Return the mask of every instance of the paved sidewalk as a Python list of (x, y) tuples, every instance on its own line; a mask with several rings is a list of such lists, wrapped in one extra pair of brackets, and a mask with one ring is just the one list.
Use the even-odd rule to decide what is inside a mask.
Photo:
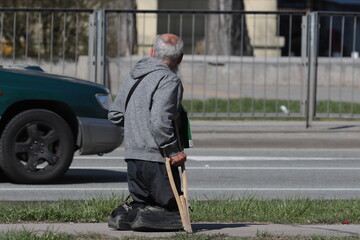
[(350, 132), (355, 131), (360, 132), (360, 121), (345, 121), (347, 120), (339, 121), (314, 121), (311, 127), (306, 128), (305, 121), (296, 121), (288, 120), (290, 121), (264, 120), (210, 120), (206, 121), (204, 120), (191, 120), (191, 127), (193, 132), (206, 132), (229, 133), (252, 132), (321, 132)]
[[(265, 233), (275, 235), (287, 235), (292, 236), (299, 235), (312, 236), (310, 235), (343, 236), (360, 236), (360, 225), (354, 225), (350, 224), (346, 225), (291, 225), (269, 224), (257, 224), (229, 223), (193, 223), (192, 226), (195, 233), (202, 234), (216, 234), (218, 233), (227, 234), (231, 236), (255, 236), (259, 233)], [(116, 237), (127, 236), (146, 236), (150, 237), (161, 236), (170, 236), (176, 234), (176, 232), (144, 232), (122, 231), (118, 231), (108, 228), (107, 223), (52, 223), (30, 224), (0, 224), (0, 232), (5, 232), (13, 230), (25, 230), (34, 231), (39, 233), (48, 231), (59, 232), (64, 232), (72, 234), (81, 233), (97, 233)]]
[(195, 120), (190, 123), (195, 147), (204, 148), (222, 148), (226, 147), (233, 148), (360, 148), (360, 122), (354, 121), (324, 121), (314, 122), (312, 128), (305, 128), (305, 121), (207, 121)]

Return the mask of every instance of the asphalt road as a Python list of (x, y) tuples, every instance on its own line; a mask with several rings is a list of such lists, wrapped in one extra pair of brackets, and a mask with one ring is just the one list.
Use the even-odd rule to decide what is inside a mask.
[[(188, 155), (187, 167), (190, 199), (242, 197), (252, 195), (264, 198), (358, 198), (360, 194), (359, 182), (360, 158), (360, 124), (356, 122), (316, 122), (311, 128), (305, 129), (304, 122), (278, 121), (197, 121), (192, 123), (193, 135), (196, 148), (187, 151)], [(0, 173), (0, 200), (17, 201), (70, 199), (84, 199), (99, 196), (108, 196), (112, 194), (127, 195), (126, 168), (123, 158), (122, 148), (112, 153), (102, 156), (76, 156), (70, 170), (55, 183), (46, 185), (23, 185), (13, 184)], [(208, 234), (224, 233), (233, 236), (254, 236), (258, 233), (288, 235), (336, 235), (340, 236), (359, 235), (359, 225), (293, 225), (228, 223), (193, 223), (193, 228), (196, 232)], [(118, 237), (125, 235), (168, 236), (174, 234), (166, 232), (142, 233), (114, 231), (107, 227), (107, 223), (84, 224), (58, 223), (24, 224), (0, 224), (0, 232), (18, 229), (27, 229), (42, 232), (54, 229), (59, 232), (75, 233), (84, 232), (95, 232)]]
[[(199, 148), (186, 151), (189, 159), (186, 164), (188, 177), (189, 194), (192, 199), (210, 199), (235, 198), (247, 196), (255, 196), (261, 198), (323, 198), (328, 199), (340, 198), (344, 199), (360, 197), (359, 181), (360, 177), (360, 150), (356, 149), (292, 149), (256, 148), (250, 149), (228, 148), (211, 149), (207, 148)], [(119, 149), (112, 153), (102, 156), (76, 156), (70, 169), (65, 176), (52, 184), (44, 185), (22, 185), (10, 183), (8, 179), (0, 174), (0, 199), (11, 201), (51, 200), (64, 199), (86, 199), (99, 196), (122, 195), (127, 195), (126, 170), (126, 165), (123, 159), (123, 149)]]

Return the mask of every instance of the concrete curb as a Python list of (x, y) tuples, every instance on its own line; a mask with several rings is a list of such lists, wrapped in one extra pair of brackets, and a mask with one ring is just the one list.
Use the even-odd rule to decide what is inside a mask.
[[(266, 234), (292, 236), (300, 235), (305, 236), (317, 235), (328, 236), (360, 236), (360, 225), (354, 225), (350, 224), (346, 225), (306, 225), (288, 224), (284, 225), (280, 224), (268, 224), (224, 223), (193, 223), (192, 226), (195, 233), (200, 234), (226, 234), (230, 236), (255, 236), (262, 233)], [(27, 230), (41, 234), (42, 233), (51, 231), (51, 232), (75, 234), (82, 233), (97, 233), (115, 237), (128, 236), (145, 236), (150, 237), (167, 236), (171, 236), (179, 232), (144, 232), (122, 231), (118, 231), (108, 228), (107, 223), (27, 223), (22, 224), (0, 224), (0, 232), (19, 231)]]
[(305, 128), (305, 123), (300, 121), (191, 121), (192, 134), (195, 147), (204, 148), (332, 148), (360, 148), (360, 123), (353, 121), (316, 122), (311, 128)]
[(306, 129), (305, 121), (262, 121), (258, 120), (248, 121), (232, 121), (224, 120), (214, 121), (194, 120), (190, 120), (192, 132), (197, 133), (250, 133), (279, 132), (289, 132), (293, 133), (296, 132), (300, 133), (323, 132), (360, 132), (360, 122), (354, 121), (323, 121), (313, 122), (312, 127)]

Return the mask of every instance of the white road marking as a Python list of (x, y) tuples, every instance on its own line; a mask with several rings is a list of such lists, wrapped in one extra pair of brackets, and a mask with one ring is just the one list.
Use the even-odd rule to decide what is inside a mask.
[(187, 167), (187, 169), (202, 170), (358, 170), (356, 171), (360, 170), (360, 167), (212, 167), (208, 166), (210, 167)]
[(360, 188), (189, 188), (189, 190), (194, 191), (205, 191), (203, 190), (212, 191), (360, 191)]
[(124, 191), (129, 189), (127, 187), (121, 188), (118, 187), (114, 188), (102, 188), (98, 187), (92, 188), (70, 188), (72, 187), (66, 188), (57, 188), (53, 187), (49, 188), (48, 187), (44, 188), (40, 187), (33, 187), (25, 188), (19, 187), (21, 188), (0, 188), (0, 191), (62, 191), (60, 192), (69, 191)]
[[(360, 188), (189, 188), (188, 191), (360, 191)], [(51, 187), (53, 188), (30, 187), (25, 188), (0, 188), (0, 191), (63, 191), (61, 192), (68, 191), (127, 191), (128, 189), (127, 187), (105, 188), (99, 188), (101, 187), (93, 188), (57, 188)]]
[(360, 188), (189, 188), (189, 190), (194, 191), (360, 191)]
[[(338, 157), (334, 158), (298, 157), (275, 157), (253, 156), (189, 156), (188, 159), (193, 161), (206, 162), (237, 161), (330, 161), (353, 160), (358, 161), (360, 158), (344, 158)], [(267, 191), (293, 191), (297, 192), (306, 191), (312, 192), (319, 191), (328, 191), (333, 192), (340, 191), (359, 192), (360, 188), (271, 188), (256, 188), (236, 187), (232, 188), (214, 187), (202, 187), (196, 188), (189, 188), (189, 191)], [(192, 170), (352, 170), (359, 171), (360, 167), (329, 167), (325, 166), (323, 167), (319, 166), (313, 167), (232, 167), (212, 166), (208, 163), (204, 166), (198, 166), (191, 167), (187, 166), (187, 169)], [(8, 188), (4, 187), (0, 188), (0, 192), (13, 191), (17, 192), (24, 191), (28, 192), (33, 191), (65, 192), (80, 191), (128, 191), (127, 185), (126, 187), (78, 187), (40, 187), (42, 186), (34, 187), (20, 187), (18, 188), (12, 186)], [(126, 171), (126, 166), (81, 166), (74, 164), (69, 169), (80, 169), (111, 170)], [(74, 158), (80, 160), (82, 159), (87, 160), (94, 159), (98, 160), (107, 159), (111, 159), (120, 160), (125, 158), (117, 156), (77, 156)]]
[[(354, 170), (359, 171), (360, 167), (219, 167), (206, 166), (202, 167), (186, 167), (186, 169), (191, 170)], [(111, 167), (95, 166), (72, 166), (74, 167), (70, 167), (70, 169), (77, 170), (109, 170), (127, 170), (127, 167)]]
[[(208, 161), (206, 162), (213, 161), (327, 161), (350, 160), (360, 160), (360, 156), (359, 158), (333, 157), (335, 158), (327, 157), (277, 157), (255, 156), (188, 156), (188, 160), (197, 161)], [(124, 160), (124, 157), (118, 156), (75, 156), (74, 159), (79, 159), (77, 160), (86, 159), (93, 160), (91, 159), (103, 160), (101, 159), (108, 160)]]
[(96, 170), (127, 170), (127, 167), (117, 167), (111, 166), (107, 167), (101, 166), (70, 166), (70, 169), (74, 169), (74, 170), (78, 169), (79, 171), (79, 169)]
[(360, 156), (359, 158), (343, 158), (339, 157), (335, 158), (313, 157), (277, 157), (255, 156), (189, 156), (188, 158), (189, 160), (198, 161), (208, 161), (206, 162), (215, 161), (324, 161), (345, 160), (360, 160)]
[(118, 156), (74, 156), (74, 159), (89, 159), (89, 160), (93, 159), (100, 160), (104, 159), (111, 160), (111, 159), (118, 160), (124, 160), (124, 157)]

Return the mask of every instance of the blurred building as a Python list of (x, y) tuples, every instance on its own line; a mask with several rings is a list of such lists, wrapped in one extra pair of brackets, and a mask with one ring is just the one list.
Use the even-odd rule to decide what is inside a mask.
[[(195, 52), (200, 52), (201, 47), (205, 34), (204, 24), (205, 18), (201, 14), (196, 16), (189, 15), (177, 16), (165, 14), (153, 15), (148, 14), (144, 16), (139, 15), (137, 20), (138, 24), (138, 29), (139, 39), (145, 38), (146, 45), (140, 47), (140, 51), (148, 52), (155, 35), (160, 33), (171, 32), (182, 36), (186, 46), (191, 46), (195, 42), (196, 47)], [(259, 17), (255, 20), (254, 15), (246, 15), (246, 20), (248, 28), (248, 33), (250, 37), (252, 46), (254, 47), (254, 55), (263, 57), (265, 49), (268, 56), (274, 56), (279, 55), (279, 48), (284, 47), (284, 38), (276, 35), (276, 19), (274, 15), (266, 17), (265, 15)], [(209, 10), (208, 4), (208, 0), (186, 0), (182, 1), (174, 0), (137, 0), (137, 6), (139, 10), (188, 10)], [(244, 0), (245, 11), (277, 11), (277, 4), (276, 0)], [(193, 49), (185, 47), (186, 53), (192, 53)], [(257, 26), (264, 26), (263, 28), (259, 27), (254, 28), (254, 20)], [(139, 29), (144, 29), (142, 33)], [(192, 26), (190, 27), (182, 27), (184, 26)], [(194, 32), (192, 28), (196, 28)]]
[[(301, 31), (302, 17), (285, 15), (278, 17), (274, 15), (262, 16), (256, 16), (249, 14), (246, 18), (247, 29), (254, 51), (254, 56), (263, 56), (266, 48), (266, 56), (301, 56)], [(203, 41), (205, 35), (204, 22), (204, 16), (198, 15), (194, 17), (190, 15), (177, 16), (164, 13), (157, 15), (153, 14), (139, 15), (137, 20), (139, 39), (145, 39), (145, 44), (139, 47), (139, 53), (143, 52), (148, 53), (155, 35), (160, 33), (171, 32), (182, 36), (186, 46), (191, 46), (195, 42), (195, 47), (201, 49), (201, 41)], [(306, 12), (315, 11), (360, 12), (360, 0), (244, 0), (245, 11), (297, 11)], [(344, 57), (352, 55), (352, 49), (344, 47), (340, 50), (341, 41), (343, 41), (343, 46), (352, 45), (354, 23), (358, 29), (360, 24), (356, 24), (359, 20), (352, 17), (346, 17), (342, 19), (339, 17), (331, 19), (332, 24), (329, 26), (330, 21), (324, 17), (321, 19), (320, 38), (325, 39), (333, 38), (332, 39), (330, 48), (328, 41), (324, 41), (319, 50), (319, 56), (327, 56), (330, 51), (332, 56), (337, 56), (341, 53)], [(208, 0), (137, 0), (137, 6), (139, 10), (184, 10), (208, 10)], [(188, 47), (185, 53), (190, 53), (194, 50)], [(193, 31), (192, 27), (182, 27), (194, 25), (195, 30)], [(355, 34), (360, 35), (360, 28)], [(355, 45), (360, 49), (360, 42)], [(360, 40), (360, 36), (356, 36), (357, 41)], [(202, 52), (195, 49), (195, 53)]]
[[(351, 56), (354, 52), (354, 48), (358, 53), (360, 50), (360, 25), (356, 13), (360, 11), (360, 0), (277, 0), (277, 9), (283, 11), (316, 11), (339, 12), (353, 12), (355, 15), (339, 16), (331, 16), (331, 14), (320, 17), (319, 41), (322, 43), (319, 46), (319, 56), (329, 56), (333, 57), (346, 56)], [(292, 55), (299, 56), (301, 47), (301, 19), (297, 18), (292, 19), (292, 27), (293, 31), (289, 32), (289, 21), (288, 17), (283, 17), (280, 23), (280, 35), (285, 37), (285, 45), (282, 51), (282, 55), (288, 55), (287, 49), (292, 49)], [(291, 48), (288, 47), (290, 37), (292, 40), (292, 44)]]

